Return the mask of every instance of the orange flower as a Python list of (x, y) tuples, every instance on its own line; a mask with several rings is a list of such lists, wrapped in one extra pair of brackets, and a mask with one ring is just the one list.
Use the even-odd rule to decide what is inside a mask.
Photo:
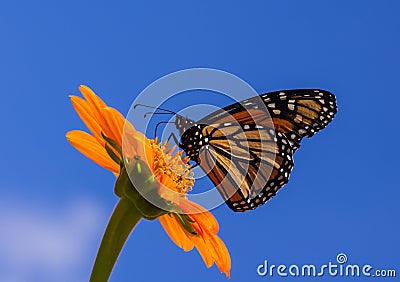
[[(165, 144), (161, 144), (156, 140), (147, 139), (144, 135), (136, 131), (132, 125), (115, 109), (107, 106), (91, 89), (86, 86), (81, 85), (79, 89), (84, 97), (84, 99), (77, 96), (70, 96), (74, 108), (87, 127), (91, 131), (92, 135), (80, 130), (74, 130), (67, 133), (66, 138), (76, 149), (99, 165), (109, 170), (118, 178), (124, 160), (135, 157), (145, 160), (152, 173), (159, 183), (158, 193), (160, 197), (177, 207), (180, 212), (167, 212), (157, 218), (174, 243), (185, 251), (189, 251), (196, 247), (208, 268), (215, 262), (220, 271), (224, 273), (229, 279), (231, 263), (229, 253), (224, 243), (217, 235), (219, 227), (217, 222), (213, 215), (202, 207), (188, 200), (185, 195), (192, 188), (194, 181), (187, 158), (182, 158), (182, 152), (172, 154), (174, 148), (170, 149)], [(124, 155), (117, 149), (123, 147), (124, 138)]]

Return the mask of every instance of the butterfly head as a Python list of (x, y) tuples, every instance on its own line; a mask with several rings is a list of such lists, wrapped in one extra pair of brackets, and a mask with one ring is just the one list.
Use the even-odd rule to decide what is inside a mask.
[(196, 122), (195, 121), (183, 116), (176, 114), (175, 122), (175, 126), (179, 132), (179, 135), (182, 136), (185, 131), (196, 124)]

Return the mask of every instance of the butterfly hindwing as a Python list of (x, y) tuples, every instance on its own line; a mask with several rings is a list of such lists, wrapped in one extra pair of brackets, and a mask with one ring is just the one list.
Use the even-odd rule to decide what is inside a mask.
[(203, 127), (202, 134), (205, 136), (210, 136), (209, 148), (205, 148), (200, 155), (200, 165), (217, 188), (227, 204), (233, 211), (244, 211), (255, 208), (261, 205), (274, 196), (277, 191), (288, 181), (289, 175), (293, 167), (293, 152), (289, 143), (284, 134), (278, 133), (276, 135), (272, 127), (266, 127), (242, 125), (231, 125), (223, 127), (217, 128), (210, 126)]

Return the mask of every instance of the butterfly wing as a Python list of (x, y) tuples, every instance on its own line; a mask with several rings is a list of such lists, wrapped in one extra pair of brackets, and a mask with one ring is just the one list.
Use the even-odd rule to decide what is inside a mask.
[[(201, 133), (209, 139), (210, 148), (203, 150), (200, 164), (217, 188), (229, 207), (235, 211), (244, 211), (255, 208), (263, 204), (275, 195), (277, 191), (287, 183), (293, 166), (293, 153), (299, 148), (301, 139), (305, 137), (309, 137), (326, 126), (333, 118), (337, 110), (335, 96), (326, 90), (302, 89), (300, 90), (287, 90), (268, 93), (228, 106), (209, 115), (199, 121), (200, 124), (208, 124)], [(265, 108), (260, 105), (264, 103), (270, 114), (265, 114)]]
[[(210, 143), (210, 148), (204, 150), (200, 156), (200, 165), (217, 188), (229, 207), (235, 211), (244, 211), (253, 209), (263, 204), (276, 194), (279, 189), (287, 183), (291, 171), (293, 167), (293, 151), (288, 141), (283, 134), (279, 133), (275, 134), (272, 128), (265, 127), (261, 128), (243, 127), (233, 131), (231, 125), (229, 129), (230, 135), (224, 132), (225, 138), (211, 138)], [(203, 129), (203, 134), (207, 134), (216, 129), (210, 126)], [(220, 129), (209, 136), (214, 136), (224, 129)], [(260, 135), (265, 136), (260, 139)]]
[(290, 90), (273, 92), (260, 95), (268, 109), (273, 121), (276, 130), (285, 134), (291, 143), (293, 142), (292, 146), (295, 150), (301, 145), (299, 144), (303, 137), (310, 137), (325, 127), (330, 123), (336, 114), (337, 110), (336, 98), (333, 94), (325, 90), (311, 89), (302, 89), (298, 90)]
[[(199, 123), (214, 124), (221, 124), (225, 123), (233, 117), (240, 123), (247, 124), (254, 122), (262, 126), (264, 123), (271, 124), (271, 120), (276, 130), (285, 134), (293, 147), (294, 151), (298, 148), (303, 137), (310, 137), (330, 123), (336, 114), (337, 110), (336, 98), (333, 94), (326, 90), (314, 89), (298, 89), (296, 90), (285, 90), (266, 93), (223, 108), (210, 114), (199, 121)], [(269, 112), (269, 116), (260, 108), (260, 97), (265, 105)], [(250, 115), (245, 111), (251, 111)]]

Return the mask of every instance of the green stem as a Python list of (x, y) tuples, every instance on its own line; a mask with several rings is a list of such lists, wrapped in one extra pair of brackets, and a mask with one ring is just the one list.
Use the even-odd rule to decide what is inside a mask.
[(90, 282), (107, 282), (110, 276), (113, 268), (122, 248), (131, 232), (141, 218), (141, 215), (132, 202), (125, 198), (121, 198), (114, 210), (112, 214), (102, 239), (92, 271), (90, 279)]

